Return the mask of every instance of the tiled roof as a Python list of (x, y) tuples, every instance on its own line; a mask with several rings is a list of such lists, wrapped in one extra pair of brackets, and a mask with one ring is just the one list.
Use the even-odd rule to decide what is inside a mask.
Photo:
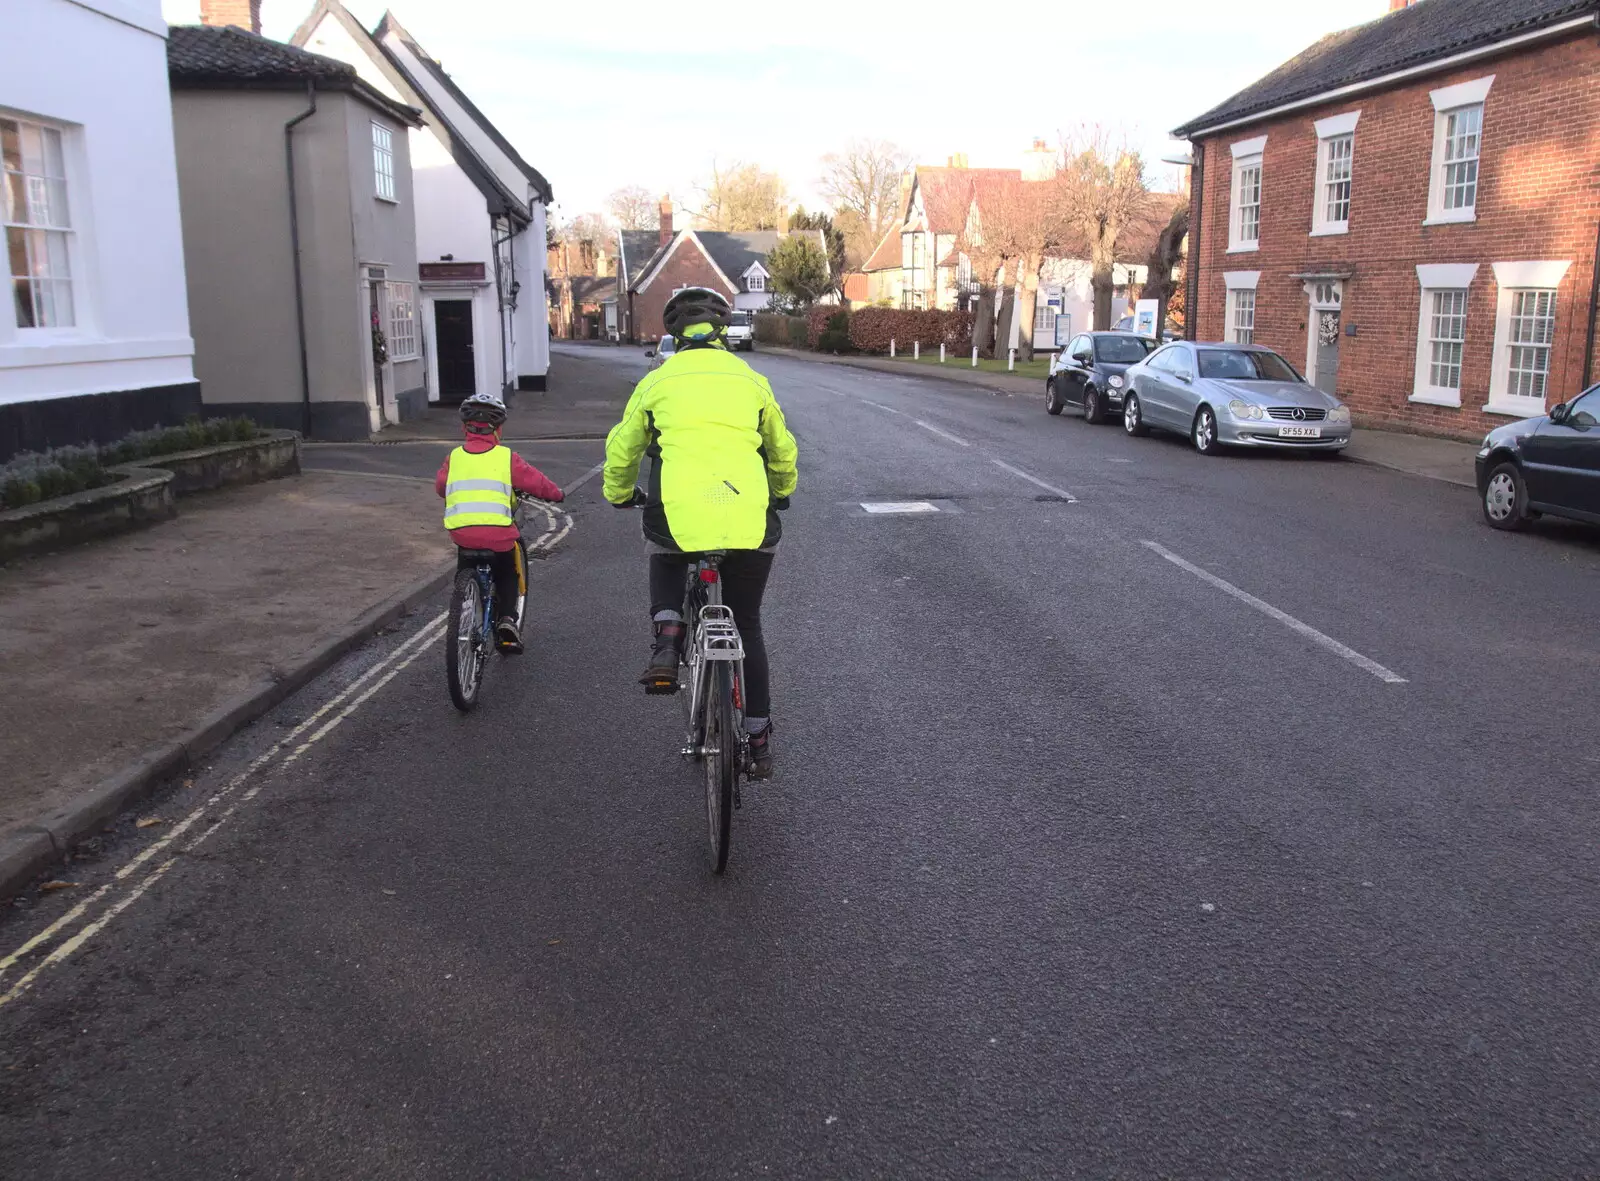
[(888, 231), (863, 266), (863, 271), (872, 272), (893, 269), (901, 267), (903, 258), (901, 237), (904, 230), (904, 223), (896, 222)]
[(1421, 0), (1362, 25), (1328, 35), (1239, 93), (1173, 131), (1174, 136), (1184, 137), (1330, 91), (1433, 62), (1571, 19), (1600, 12), (1600, 0)]
[(573, 302), (577, 304), (601, 302), (616, 295), (617, 279), (613, 277), (577, 276), (571, 280)]
[(625, 277), (630, 285), (637, 282), (648, 270), (660, 246), (659, 230), (621, 231), (621, 263), (626, 268)]
[(412, 124), (418, 124), (420, 111), (388, 98), (360, 78), (354, 66), (230, 26), (176, 25), (169, 27), (167, 43), (169, 78), (173, 86), (194, 89), (302, 87), (308, 82), (322, 89), (336, 89), (351, 92), (375, 107)]
[(870, 291), (870, 284), (869, 277), (862, 273), (852, 273), (845, 276), (843, 291), (844, 298), (848, 301), (855, 302), (864, 302), (868, 300)]
[(917, 166), (916, 183), (921, 195), (930, 230), (936, 233), (959, 233), (964, 228), (972, 194), (976, 185), (1001, 183), (1010, 178), (1021, 179), (1020, 169), (981, 169)]
[(303, 79), (326, 80), (354, 80), (358, 75), (353, 67), (339, 61), (267, 39), (238, 28), (197, 25), (173, 25), (169, 30), (167, 49), (169, 75), (187, 80), (211, 79), (241, 82)]

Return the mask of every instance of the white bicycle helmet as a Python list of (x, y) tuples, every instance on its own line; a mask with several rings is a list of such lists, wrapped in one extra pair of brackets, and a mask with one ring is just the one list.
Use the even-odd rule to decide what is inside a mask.
[(461, 403), (459, 411), (463, 423), (481, 423), (496, 428), (504, 424), (507, 416), (507, 409), (501, 396), (493, 393), (479, 393), (469, 397)]

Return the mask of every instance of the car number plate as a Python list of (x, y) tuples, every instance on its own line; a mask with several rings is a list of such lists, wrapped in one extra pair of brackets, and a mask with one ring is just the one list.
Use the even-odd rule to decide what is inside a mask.
[(1305, 438), (1309, 439), (1320, 438), (1322, 433), (1320, 427), (1310, 426), (1281, 426), (1279, 430), (1279, 437), (1290, 438)]

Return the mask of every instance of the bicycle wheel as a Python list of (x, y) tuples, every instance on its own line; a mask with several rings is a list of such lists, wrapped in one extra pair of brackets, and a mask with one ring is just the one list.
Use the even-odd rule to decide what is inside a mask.
[(483, 671), (484, 659), (480, 634), (483, 612), (482, 590), (475, 569), (463, 568), (457, 571), (447, 622), (445, 659), (449, 691), (455, 707), (462, 712), (470, 711), (476, 704)]
[(720, 874), (725, 870), (729, 853), (734, 792), (738, 770), (738, 737), (735, 731), (731, 674), (728, 662), (714, 661), (706, 676), (706, 700), (703, 711), (706, 756), (704, 762), (708, 831), (714, 873)]

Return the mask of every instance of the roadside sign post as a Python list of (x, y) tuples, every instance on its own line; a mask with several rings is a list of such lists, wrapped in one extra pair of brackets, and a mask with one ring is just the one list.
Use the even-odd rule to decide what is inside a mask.
[(1139, 299), (1135, 306), (1134, 329), (1137, 334), (1160, 340), (1160, 334), (1156, 321), (1159, 312), (1159, 300)]

